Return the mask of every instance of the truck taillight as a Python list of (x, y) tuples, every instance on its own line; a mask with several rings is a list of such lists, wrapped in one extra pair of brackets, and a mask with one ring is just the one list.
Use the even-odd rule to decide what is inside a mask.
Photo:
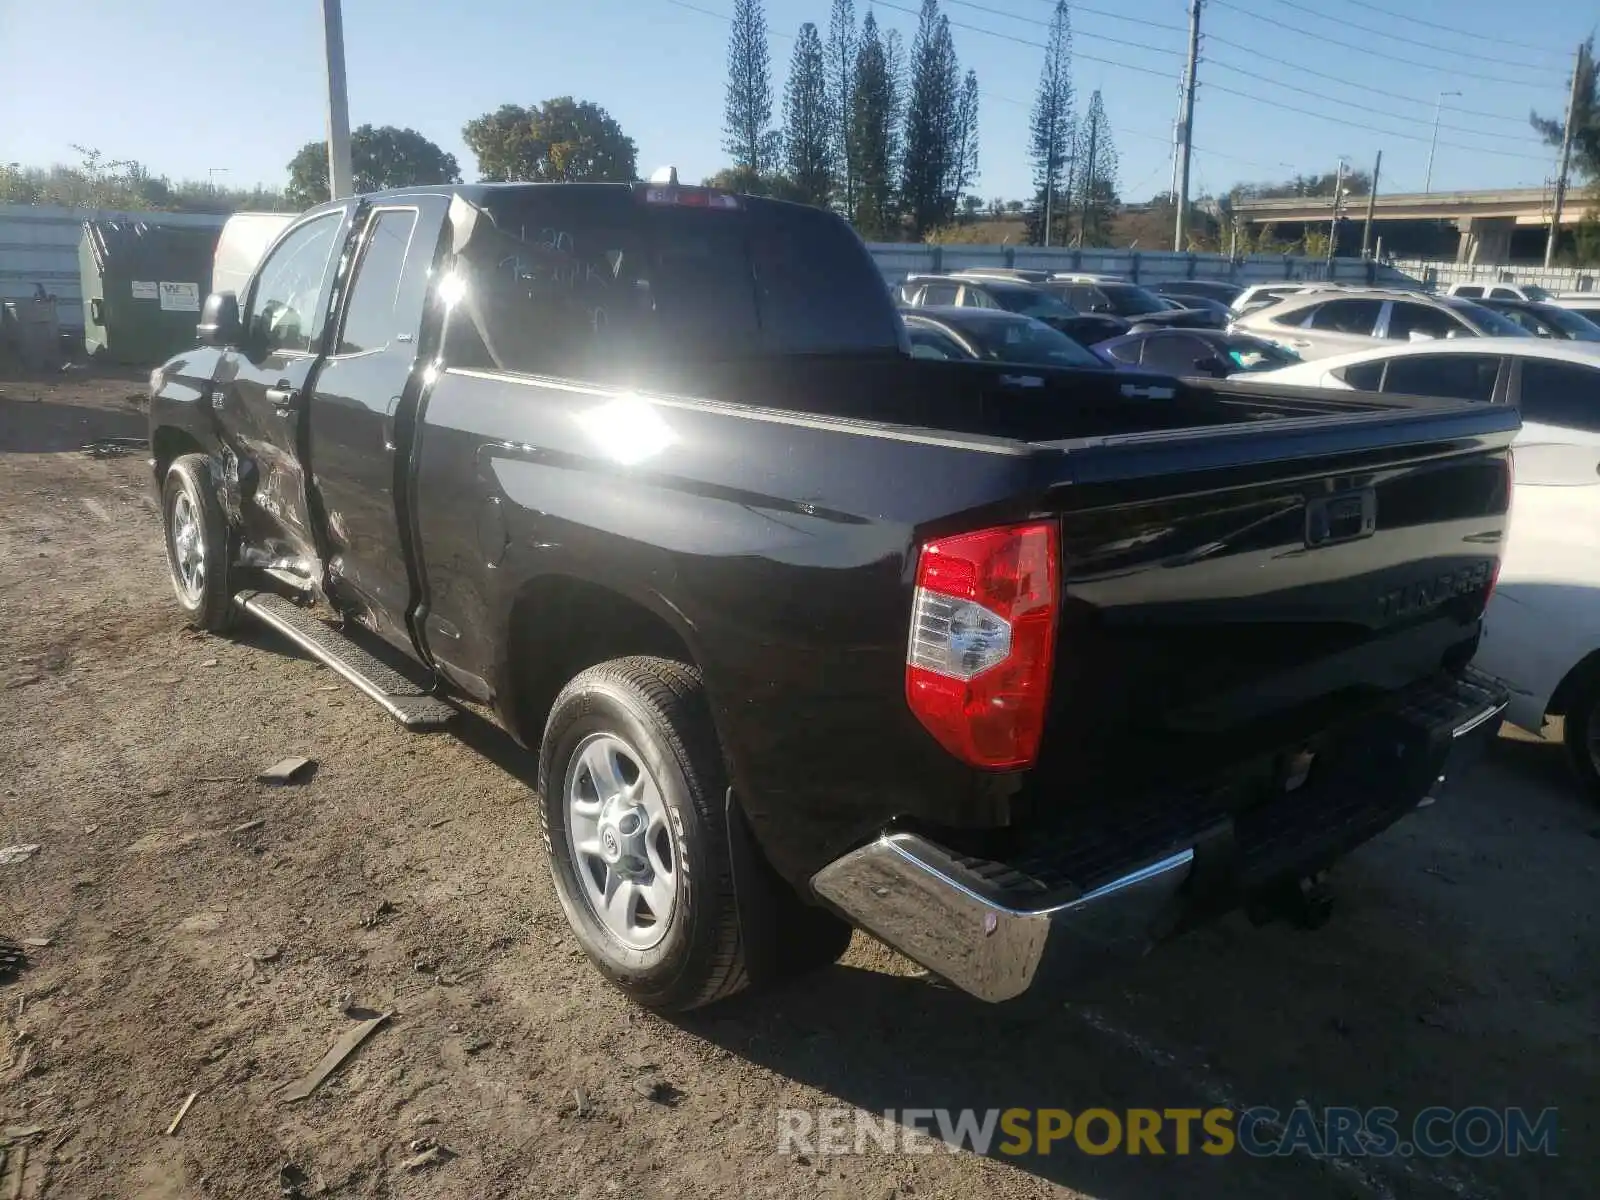
[(1053, 522), (990, 529), (929, 542), (922, 547), (918, 563), (906, 671), (906, 698), (913, 713), (945, 749), (972, 766), (997, 770), (1029, 766), (1036, 758), (1041, 741), (1052, 673), (1059, 596), (1057, 532)]

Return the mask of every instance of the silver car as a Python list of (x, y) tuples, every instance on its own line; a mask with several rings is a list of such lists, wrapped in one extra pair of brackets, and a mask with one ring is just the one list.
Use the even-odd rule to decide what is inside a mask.
[(1238, 316), (1232, 327), (1281, 343), (1308, 360), (1377, 347), (1394, 341), (1409, 342), (1483, 336), (1529, 336), (1528, 331), (1502, 315), (1463, 298), (1430, 296), (1419, 292), (1379, 289), (1343, 289), (1336, 291), (1312, 291), (1289, 296), (1271, 306)]

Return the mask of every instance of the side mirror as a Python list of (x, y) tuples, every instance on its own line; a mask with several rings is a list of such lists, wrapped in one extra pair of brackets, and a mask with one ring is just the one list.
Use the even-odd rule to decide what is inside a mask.
[(1193, 366), (1195, 371), (1200, 374), (1221, 378), (1227, 376), (1234, 368), (1232, 363), (1216, 355), (1208, 355), (1195, 360)]
[(219, 348), (238, 344), (242, 334), (240, 311), (237, 296), (233, 291), (211, 293), (207, 296), (202, 309), (201, 318), (196, 330), (201, 345)]

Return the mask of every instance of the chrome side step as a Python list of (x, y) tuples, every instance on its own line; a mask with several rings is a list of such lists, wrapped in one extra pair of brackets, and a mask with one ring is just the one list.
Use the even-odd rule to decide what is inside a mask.
[(245, 591), (235, 595), (233, 604), (293, 642), (361, 690), (409, 730), (418, 731), (440, 728), (459, 710), (398, 673), (330, 625), (284, 597), (271, 592)]

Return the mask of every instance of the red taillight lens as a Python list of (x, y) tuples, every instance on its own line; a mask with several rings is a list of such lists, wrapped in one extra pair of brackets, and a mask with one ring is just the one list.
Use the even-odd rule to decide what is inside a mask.
[(906, 684), (908, 705), (921, 722), (948, 751), (970, 765), (992, 770), (1025, 767), (1038, 757), (1053, 665), (1058, 602), (1058, 550), (1055, 524), (1039, 523), (997, 528), (927, 543), (919, 558), (907, 661)]

